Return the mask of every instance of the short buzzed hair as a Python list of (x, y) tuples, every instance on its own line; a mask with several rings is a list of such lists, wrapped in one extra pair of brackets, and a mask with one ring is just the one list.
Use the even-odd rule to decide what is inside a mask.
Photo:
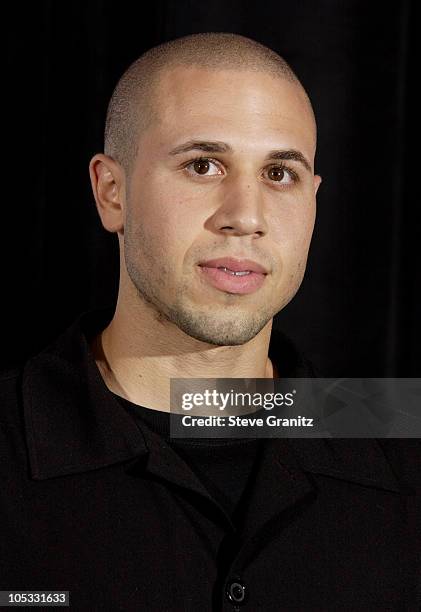
[(131, 176), (132, 167), (136, 157), (141, 136), (158, 117), (157, 92), (162, 72), (177, 66), (197, 66), (212, 70), (226, 69), (262, 72), (298, 84), (304, 93), (314, 118), (309, 99), (299, 80), (286, 61), (273, 50), (254, 40), (238, 34), (209, 32), (189, 35), (165, 42), (148, 50), (132, 63), (120, 78), (112, 94), (107, 110), (104, 139), (104, 152), (121, 164), (125, 171), (127, 179)]

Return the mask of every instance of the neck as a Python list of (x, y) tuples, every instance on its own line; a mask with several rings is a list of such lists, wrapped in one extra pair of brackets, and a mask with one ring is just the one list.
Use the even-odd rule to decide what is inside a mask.
[(117, 305), (113, 319), (105, 329), (91, 340), (90, 347), (97, 365), (107, 387), (113, 392), (136, 404), (163, 411), (170, 412), (170, 378), (278, 378), (278, 373), (268, 356), (268, 349), (272, 325), (272, 321), (247, 343), (233, 346), (215, 346), (190, 337), (173, 324), (155, 316), (148, 319), (138, 312), (134, 313)]

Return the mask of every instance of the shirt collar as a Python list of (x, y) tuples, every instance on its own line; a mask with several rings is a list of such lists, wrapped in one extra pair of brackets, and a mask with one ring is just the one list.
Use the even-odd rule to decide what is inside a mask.
[[(39, 480), (62, 475), (88, 471), (136, 458), (148, 453), (148, 436), (105, 385), (89, 346), (90, 339), (105, 328), (112, 319), (114, 307), (108, 307), (84, 312), (60, 335), (39, 353), (27, 361), (23, 368), (22, 391), (25, 431), (32, 478)], [(400, 485), (390, 468), (379, 446), (374, 439), (345, 440), (305, 439), (294, 438), (287, 441), (302, 469), (316, 473), (322, 473), (373, 486), (379, 486), (400, 492)], [(298, 351), (286, 335), (273, 328), (268, 354), (276, 363), (281, 376), (311, 377), (315, 374), (310, 363)], [(270, 439), (267, 444), (275, 447), (278, 441)]]
[(41, 352), (27, 361), (24, 367), (22, 385), (24, 416), (32, 478), (40, 479), (99, 468), (137, 456), (147, 452), (147, 446), (143, 435), (139, 428), (133, 424), (133, 419), (110, 393), (103, 380), (90, 349), (86, 335), (104, 329), (112, 317), (112, 308), (83, 312), (69, 327)]

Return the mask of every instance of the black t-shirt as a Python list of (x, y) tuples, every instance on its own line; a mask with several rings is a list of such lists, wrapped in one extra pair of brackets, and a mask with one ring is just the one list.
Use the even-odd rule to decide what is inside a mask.
[(146, 423), (154, 432), (163, 437), (166, 441), (190, 467), (210, 493), (232, 518), (245, 490), (252, 482), (260, 451), (263, 440), (254, 438), (232, 439), (226, 439), (198, 438), (190, 439), (170, 437), (170, 413), (138, 405), (114, 393), (116, 398), (134, 419), (140, 423)]

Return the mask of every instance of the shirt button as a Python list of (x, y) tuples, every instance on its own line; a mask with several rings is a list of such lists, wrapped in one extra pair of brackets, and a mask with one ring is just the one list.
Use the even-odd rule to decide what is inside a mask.
[(237, 579), (232, 581), (227, 585), (227, 589), (226, 593), (228, 598), (230, 602), (235, 603), (244, 603), (246, 591), (245, 585)]

